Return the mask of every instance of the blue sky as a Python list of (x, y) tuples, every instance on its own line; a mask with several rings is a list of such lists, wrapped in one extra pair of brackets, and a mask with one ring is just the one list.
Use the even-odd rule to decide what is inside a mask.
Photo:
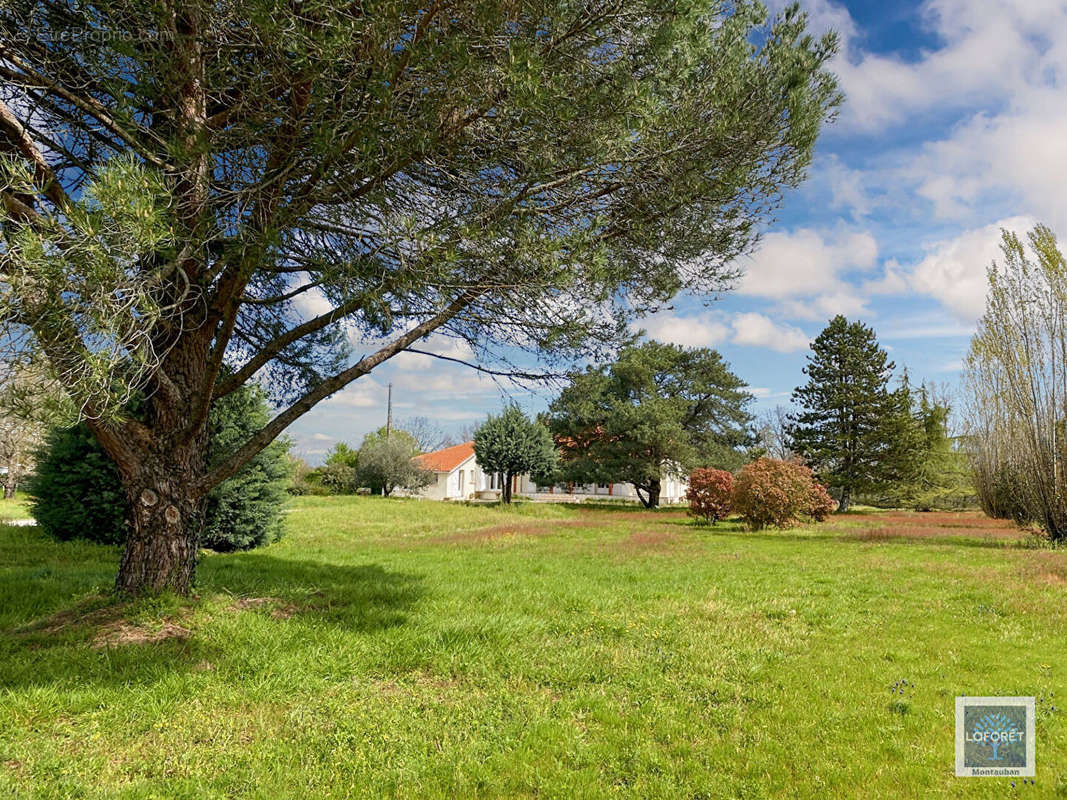
[[(823, 132), (807, 183), (788, 198), (755, 254), (743, 260), (745, 275), (736, 288), (709, 305), (693, 298), (680, 298), (672, 310), (642, 323), (655, 339), (719, 349), (757, 396), (756, 411), (788, 403), (790, 390), (800, 382), (809, 340), (838, 312), (871, 324), (899, 367), (907, 367), (913, 379), (955, 385), (971, 333), (984, 305), (986, 267), (997, 256), (1000, 227), (1024, 231), (1039, 220), (1067, 233), (1067, 204), (1063, 200), (1067, 153), (1067, 2), (1028, 0), (976, 4), (973, 0), (911, 2), (802, 0), (814, 30), (837, 30), (843, 47), (833, 66), (847, 99), (837, 122)], [(462, 367), (406, 353), (314, 409), (290, 429), (296, 452), (314, 462), (338, 439), (357, 445), (364, 434), (385, 422), (386, 383), (394, 383), (394, 417), (426, 416), (447, 430), (459, 431), (514, 398), (531, 412), (545, 408), (553, 393), (520, 391)], [(460, 347), (450, 353), (465, 358)]]

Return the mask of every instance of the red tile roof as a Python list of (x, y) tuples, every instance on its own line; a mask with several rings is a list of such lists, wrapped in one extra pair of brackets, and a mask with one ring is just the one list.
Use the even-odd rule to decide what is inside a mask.
[(464, 443), (433, 452), (420, 455), (415, 459), (421, 468), (437, 472), (450, 472), (468, 459), (474, 454), (473, 441), (469, 441)]

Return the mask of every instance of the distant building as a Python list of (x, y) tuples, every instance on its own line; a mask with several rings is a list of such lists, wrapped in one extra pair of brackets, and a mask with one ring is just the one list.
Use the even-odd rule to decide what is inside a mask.
[[(500, 475), (484, 472), (478, 464), (474, 453), (473, 441), (417, 456), (415, 460), (420, 467), (435, 473), (436, 480), (416, 494), (421, 497), (437, 500), (470, 500), (479, 496), (492, 497), (503, 489)], [(578, 502), (593, 498), (602, 499), (613, 498), (640, 502), (632, 483), (601, 484), (560, 484), (553, 486), (538, 486), (526, 474), (513, 478), (512, 495), (541, 501)], [(688, 483), (685, 477), (666, 476), (662, 481), (660, 499), (661, 504), (684, 502)]]
[(472, 441), (417, 456), (415, 461), (421, 468), (435, 473), (436, 481), (418, 492), (419, 496), (437, 500), (465, 500), (474, 497), (476, 493), (490, 488), (487, 484), (487, 477), (478, 465), (475, 458)]

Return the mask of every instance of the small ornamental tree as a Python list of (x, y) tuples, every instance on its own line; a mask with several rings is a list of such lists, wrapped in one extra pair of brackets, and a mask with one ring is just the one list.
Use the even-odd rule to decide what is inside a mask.
[(63, 541), (80, 538), (104, 544), (122, 544), (127, 536), (126, 507), (127, 502), (116, 467), (84, 423), (70, 428), (54, 428), (47, 432), (43, 444), (36, 455), (36, 470), (26, 483), (30, 499), (29, 511), (42, 531), (53, 538)]
[(547, 427), (538, 422), (528, 419), (516, 405), (510, 405), (498, 416), (491, 416), (474, 434), (474, 451), (478, 465), (485, 473), (500, 473), (503, 478), (502, 500), (510, 504), (512, 497), (512, 483), (515, 476), (529, 473), (537, 483), (547, 483), (557, 467), (558, 457), (555, 445)]
[(411, 435), (399, 430), (394, 430), (388, 433), (383, 428), (366, 436), (358, 452), (358, 465), (356, 469), (356, 480), (360, 487), (369, 487), (373, 493), (388, 496), (397, 488), (416, 491), (428, 485), (434, 480), (434, 474), (419, 467), (413, 458), (420, 453), (418, 444)]
[(735, 483), (732, 505), (753, 531), (769, 526), (788, 528), (804, 517), (820, 521), (834, 509), (834, 503), (823, 486), (815, 481), (810, 469), (800, 464), (766, 458), (761, 458), (743, 467)]
[(734, 477), (729, 471), (710, 468), (702, 468), (694, 471), (689, 478), (689, 487), (686, 494), (689, 504), (689, 514), (712, 524), (728, 515), (732, 507), (732, 497), (734, 486)]

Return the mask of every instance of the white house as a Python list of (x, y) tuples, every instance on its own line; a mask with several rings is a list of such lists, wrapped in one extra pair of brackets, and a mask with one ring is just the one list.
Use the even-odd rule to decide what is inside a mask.
[(414, 459), (420, 467), (435, 473), (435, 481), (419, 492), (419, 496), (437, 500), (464, 500), (472, 498), (475, 493), (487, 489), (487, 477), (478, 465), (474, 455), (473, 442), (466, 442), (462, 444), (418, 456)]
[[(435, 481), (418, 493), (421, 497), (438, 500), (467, 500), (475, 498), (479, 493), (498, 492), (502, 489), (499, 475), (485, 473), (477, 463), (472, 442), (465, 443), (415, 457), (419, 466), (435, 473)], [(627, 483), (603, 484), (563, 484), (552, 486), (538, 486), (526, 474), (513, 478), (512, 494), (542, 501), (579, 502), (593, 498), (616, 498), (638, 502), (639, 498), (633, 486)], [(663, 504), (684, 502), (688, 481), (683, 477), (668, 476), (662, 480), (660, 500)]]

